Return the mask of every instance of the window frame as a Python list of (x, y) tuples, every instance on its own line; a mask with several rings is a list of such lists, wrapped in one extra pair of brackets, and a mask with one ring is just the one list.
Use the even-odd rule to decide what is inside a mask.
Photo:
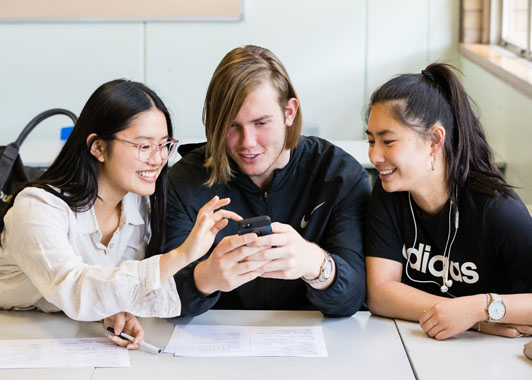
[[(494, 2), (493, 1), (491, 6), (498, 6), (498, 11), (500, 12), (500, 16), (495, 20), (492, 19), (492, 23), (496, 23), (499, 25), (493, 25), (494, 29), (499, 30), (499, 38), (498, 45), (506, 49), (520, 57), (530, 60), (532, 60), (531, 42), (532, 36), (532, 0), (528, 0), (527, 30), (527, 46), (524, 48), (504, 39), (502, 36), (504, 13), (503, 0), (498, 0)], [(493, 12), (493, 9), (490, 10)]]
[[(515, 53), (506, 47), (502, 47), (502, 0), (481, 0), (482, 7), (465, 8), (465, 4), (480, 5), (475, 1), (461, 0), (461, 42), (459, 46), (459, 50), (462, 56), (486, 70), (526, 96), (532, 99), (532, 59)], [(475, 37), (475, 27), (467, 27), (464, 20), (471, 14), (467, 12), (477, 12), (476, 26), (479, 24), (478, 15), (479, 9), (482, 17), (480, 34), (477, 28)], [(473, 31), (470, 38), (468, 32)]]

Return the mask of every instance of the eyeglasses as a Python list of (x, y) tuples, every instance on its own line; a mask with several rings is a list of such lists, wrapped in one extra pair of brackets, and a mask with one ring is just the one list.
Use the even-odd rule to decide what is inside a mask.
[(162, 160), (166, 160), (174, 154), (177, 148), (178, 140), (169, 138), (166, 142), (159, 144), (146, 144), (148, 143), (138, 144), (118, 137), (114, 137), (114, 139), (137, 147), (138, 151), (138, 159), (143, 162), (147, 162), (151, 160), (158, 151)]

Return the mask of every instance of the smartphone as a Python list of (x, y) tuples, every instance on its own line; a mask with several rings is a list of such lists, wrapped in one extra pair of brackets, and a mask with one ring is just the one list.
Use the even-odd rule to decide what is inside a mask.
[(250, 233), (255, 233), (259, 236), (272, 234), (271, 221), (270, 217), (266, 215), (267, 216), (261, 216), (250, 218), (244, 219), (238, 222), (237, 231), (239, 235)]

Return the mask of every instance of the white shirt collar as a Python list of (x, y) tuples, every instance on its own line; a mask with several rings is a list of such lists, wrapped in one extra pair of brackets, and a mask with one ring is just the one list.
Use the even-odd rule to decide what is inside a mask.
[[(145, 222), (141, 214), (140, 208), (144, 206), (141, 201), (142, 196), (128, 192), (122, 199), (122, 204), (120, 222), (120, 227), (126, 224), (135, 225), (143, 225)], [(94, 211), (94, 207), (91, 207), (90, 209), (84, 212), (76, 213), (75, 214), (79, 224), (79, 229), (82, 234), (88, 234), (99, 233), (100, 231), (99, 225)]]

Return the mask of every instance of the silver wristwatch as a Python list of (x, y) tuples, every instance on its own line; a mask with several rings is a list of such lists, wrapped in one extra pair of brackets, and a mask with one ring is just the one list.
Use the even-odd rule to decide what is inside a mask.
[(303, 277), (301, 277), (304, 281), (311, 285), (322, 283), (327, 281), (330, 277), (332, 275), (334, 263), (332, 258), (330, 254), (326, 252), (325, 251), (325, 256), (320, 268), (320, 272), (318, 276), (318, 277), (315, 278), (310, 280), (306, 279)]
[(488, 318), (485, 322), (499, 322), (503, 318), (506, 313), (506, 309), (505, 305), (501, 296), (495, 293), (487, 293), (487, 310)]

